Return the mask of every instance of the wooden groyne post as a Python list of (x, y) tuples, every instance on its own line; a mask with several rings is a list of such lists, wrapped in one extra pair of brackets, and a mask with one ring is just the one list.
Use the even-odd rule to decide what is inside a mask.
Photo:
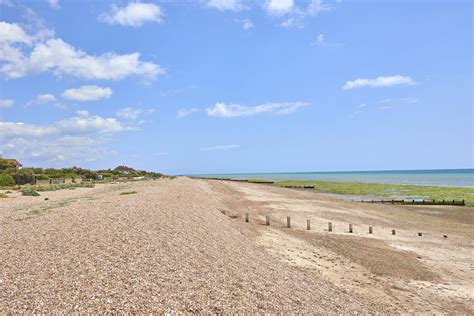
[(349, 233), (353, 233), (353, 224), (349, 224)]
[(268, 215), (266, 215), (266, 225), (269, 226), (270, 226), (270, 216)]
[(392, 229), (392, 235), (396, 235), (396, 230), (394, 229)]
[(373, 227), (371, 226), (369, 226), (369, 234), (373, 234)]
[(331, 232), (332, 232), (333, 227), (332, 226), (332, 222), (328, 222), (328, 231)]
[(287, 218), (287, 228), (291, 228), (291, 219), (288, 215)]
[(307, 230), (310, 230), (311, 228), (310, 221), (308, 218), (307, 223)]
[(249, 213), (245, 213), (245, 222), (249, 222)]

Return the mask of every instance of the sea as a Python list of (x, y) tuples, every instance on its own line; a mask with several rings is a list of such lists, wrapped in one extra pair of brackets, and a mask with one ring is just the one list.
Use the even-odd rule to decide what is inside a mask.
[(333, 172), (294, 172), (272, 173), (249, 173), (227, 174), (202, 174), (193, 176), (222, 178), (241, 179), (252, 179), (281, 180), (306, 180), (325, 181), (348, 182), (380, 183), (395, 184), (407, 184), (420, 185), (439, 186), (462, 187), (474, 188), (474, 169), (438, 169), (434, 170), (399, 170), (377, 171), (355, 171)]

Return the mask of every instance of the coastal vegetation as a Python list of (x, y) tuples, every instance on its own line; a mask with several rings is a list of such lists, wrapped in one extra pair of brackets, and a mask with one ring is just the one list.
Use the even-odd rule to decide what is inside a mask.
[(314, 186), (315, 190), (322, 192), (344, 195), (359, 197), (376, 198), (394, 198), (435, 200), (465, 200), (465, 204), (474, 205), (474, 188), (438, 186), (407, 185), (403, 184), (358, 183), (354, 182), (339, 182), (317, 181), (289, 180), (276, 182), (277, 185), (284, 186)]
[[(118, 170), (107, 169), (103, 170), (93, 170), (76, 167), (56, 169), (58, 168), (19, 168), (9, 160), (0, 158), (0, 188), (15, 188), (14, 186), (28, 185), (29, 184), (33, 185), (38, 181), (46, 181), (52, 179), (65, 179), (93, 181), (108, 181), (124, 179), (132, 179), (136, 178), (145, 179), (154, 179), (163, 177), (164, 174), (129, 168), (125, 172)], [(43, 190), (48, 191), (73, 187), (79, 187), (86, 186), (79, 183), (67, 183), (63, 184), (52, 184)]]

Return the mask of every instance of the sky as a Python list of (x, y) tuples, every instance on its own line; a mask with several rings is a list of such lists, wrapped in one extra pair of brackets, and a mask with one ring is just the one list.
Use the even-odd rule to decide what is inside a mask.
[(401, 0), (397, 1), (299, 0), (94, 1), (38, 0), (34, 1), (0, 0), (0, 155), (5, 158), (15, 158), (26, 166), (49, 167), (77, 166), (94, 169), (111, 168), (123, 164), (135, 168), (174, 174), (418, 169), (473, 168), (473, 3), (469, 0)]

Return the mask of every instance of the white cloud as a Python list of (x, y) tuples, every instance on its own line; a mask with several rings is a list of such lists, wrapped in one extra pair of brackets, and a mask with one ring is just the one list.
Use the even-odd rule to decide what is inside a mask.
[(111, 24), (118, 24), (124, 26), (140, 27), (147, 22), (153, 22), (160, 23), (164, 15), (163, 10), (158, 5), (151, 3), (143, 3), (138, 1), (136, 2), (131, 2), (126, 5), (127, 6), (121, 7), (115, 5), (113, 6), (111, 12), (104, 14), (99, 17), (99, 20)]
[(178, 110), (177, 114), (177, 118), (183, 118), (188, 116), (198, 111), (200, 111), (196, 108), (192, 108), (188, 109), (182, 109)]
[(22, 28), (16, 24), (12, 23), (8, 23), (0, 20), (0, 44), (7, 43), (19, 43), (30, 44), (32, 40), (30, 36), (28, 36)]
[(132, 130), (133, 129), (126, 126), (115, 118), (106, 118), (98, 116), (91, 116), (85, 111), (78, 111), (77, 116), (58, 121), (48, 124), (34, 124), (14, 122), (0, 122), (0, 154), (17, 157), (22, 160), (37, 161), (43, 163), (61, 162), (76, 163), (82, 163), (85, 161), (93, 161), (105, 157), (110, 154), (112, 150), (104, 147), (116, 133)]
[(167, 152), (157, 152), (159, 153), (155, 153), (154, 156), (167, 156), (170, 154)]
[(149, 62), (140, 61), (140, 54), (136, 52), (131, 54), (119, 55), (110, 52), (98, 56), (90, 55), (57, 38), (48, 38), (53, 32), (42, 31), (34, 36), (34, 45), (26, 46), (20, 44), (30, 44), (32, 36), (27, 35), (17, 24), (0, 23), (0, 70), (7, 78), (14, 79), (38, 73), (50, 71), (57, 77), (68, 75), (83, 79), (98, 79), (117, 80), (132, 76), (140, 76), (148, 80), (154, 79), (165, 71), (159, 65)]
[(76, 89), (67, 89), (62, 93), (62, 97), (66, 99), (80, 101), (84, 102), (85, 101), (94, 101), (102, 99), (106, 99), (110, 98), (113, 92), (111, 88), (105, 87), (106, 88), (93, 85), (86, 85)]
[(209, 0), (205, 3), (209, 8), (213, 8), (218, 10), (221, 11), (240, 11), (244, 9), (245, 9), (240, 0)]
[(388, 105), (384, 106), (381, 106), (380, 109), (383, 110), (388, 110), (392, 108), (394, 106)]
[(311, 0), (307, 7), (299, 6), (295, 4), (293, 0), (268, 0), (265, 5), (266, 12), (270, 15), (279, 17), (286, 16), (286, 18), (280, 25), (288, 28), (292, 27), (297, 28), (304, 28), (304, 19), (309, 16), (315, 16), (324, 11), (328, 11), (332, 8), (321, 0)]
[(245, 19), (243, 22), (243, 27), (245, 30), (249, 30), (255, 27), (254, 26), (254, 25), (252, 21), (248, 19)]
[(60, 8), (59, 1), (60, 0), (48, 0), (48, 3), (50, 7), (54, 9), (58, 9)]
[(366, 105), (364, 102), (362, 105), (361, 103), (358, 107), (358, 108), (362, 108), (366, 107)]
[(364, 87), (389, 87), (397, 85), (413, 85), (417, 83), (411, 78), (407, 76), (395, 75), (393, 76), (382, 76), (372, 79), (365, 79), (359, 78), (352, 81), (347, 81), (343, 87), (345, 90)]
[(116, 115), (121, 118), (129, 120), (136, 120), (142, 112), (142, 110), (140, 109), (135, 108), (131, 107), (127, 107), (118, 111)]
[(45, 125), (39, 125), (17, 122), (19, 123), (9, 122), (0, 122), (0, 135), (7, 138), (24, 137), (35, 137), (61, 135), (90, 134), (104, 134), (122, 131), (127, 129), (115, 118), (105, 118), (98, 116), (78, 116), (55, 122), (53, 124)]
[(12, 106), (13, 106), (14, 102), (13, 100), (9, 99), (0, 99), (0, 108), (8, 108)]
[(236, 117), (245, 117), (252, 116), (263, 113), (272, 113), (282, 115), (290, 114), (294, 112), (300, 108), (310, 104), (306, 102), (283, 102), (281, 103), (267, 103), (255, 106), (245, 106), (237, 104), (233, 104), (227, 105), (224, 103), (216, 103), (215, 106), (206, 109), (208, 116), (229, 118)]
[(232, 144), (228, 145), (220, 145), (208, 147), (201, 147), (200, 150), (203, 151), (215, 151), (226, 150), (240, 148), (240, 145)]
[(265, 10), (266, 10), (268, 14), (273, 15), (281, 16), (289, 13), (293, 10), (294, 6), (294, 1), (292, 0), (268, 0), (265, 5)]

